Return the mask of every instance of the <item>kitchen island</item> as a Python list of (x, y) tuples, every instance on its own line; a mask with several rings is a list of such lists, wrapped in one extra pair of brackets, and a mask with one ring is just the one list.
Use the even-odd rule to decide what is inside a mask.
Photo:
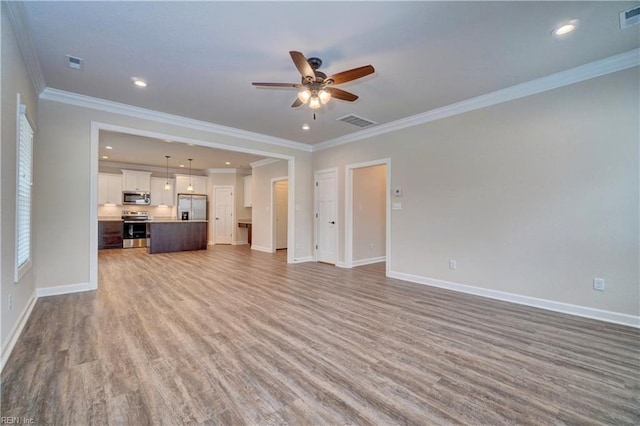
[(147, 253), (160, 253), (195, 250), (202, 250), (207, 248), (207, 220), (153, 220), (147, 222), (147, 233), (148, 237), (147, 248)]

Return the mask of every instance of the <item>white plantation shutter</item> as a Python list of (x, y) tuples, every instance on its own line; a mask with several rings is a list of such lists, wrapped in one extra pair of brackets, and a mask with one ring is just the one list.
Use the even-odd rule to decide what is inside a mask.
[(33, 143), (33, 130), (26, 116), (26, 106), (20, 105), (17, 158), (17, 167), (16, 234), (16, 283), (30, 264), (31, 256), (31, 225), (32, 207)]

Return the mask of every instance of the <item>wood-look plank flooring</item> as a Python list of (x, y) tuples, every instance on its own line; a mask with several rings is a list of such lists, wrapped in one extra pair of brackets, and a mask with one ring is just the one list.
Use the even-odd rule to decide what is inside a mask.
[(39, 298), (32, 314), (2, 374), (1, 416), (33, 419), (38, 424), (71, 425), (289, 424), (293, 425), (496, 424), (640, 424), (640, 330), (579, 318), (385, 278), (383, 263), (348, 270), (318, 263), (286, 265), (286, 252), (270, 254), (250, 250), (245, 246), (216, 246), (204, 251), (149, 255), (142, 249), (100, 251), (98, 291)]

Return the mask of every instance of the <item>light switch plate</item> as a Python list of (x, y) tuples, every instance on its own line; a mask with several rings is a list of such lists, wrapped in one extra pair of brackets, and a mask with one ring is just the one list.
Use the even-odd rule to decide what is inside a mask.
[(594, 277), (593, 282), (593, 289), (599, 291), (604, 291), (605, 289), (605, 280), (602, 278), (598, 278)]

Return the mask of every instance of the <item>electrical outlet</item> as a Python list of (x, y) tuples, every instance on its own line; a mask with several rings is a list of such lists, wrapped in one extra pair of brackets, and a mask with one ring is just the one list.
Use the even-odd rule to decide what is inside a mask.
[(13, 307), (13, 299), (12, 294), (9, 294), (8, 297), (8, 310), (11, 311)]
[(602, 278), (598, 278), (594, 277), (593, 280), (593, 289), (599, 291), (604, 291), (605, 289), (605, 280)]
[(452, 270), (456, 270), (457, 268), (457, 262), (454, 260), (449, 260), (449, 269)]

